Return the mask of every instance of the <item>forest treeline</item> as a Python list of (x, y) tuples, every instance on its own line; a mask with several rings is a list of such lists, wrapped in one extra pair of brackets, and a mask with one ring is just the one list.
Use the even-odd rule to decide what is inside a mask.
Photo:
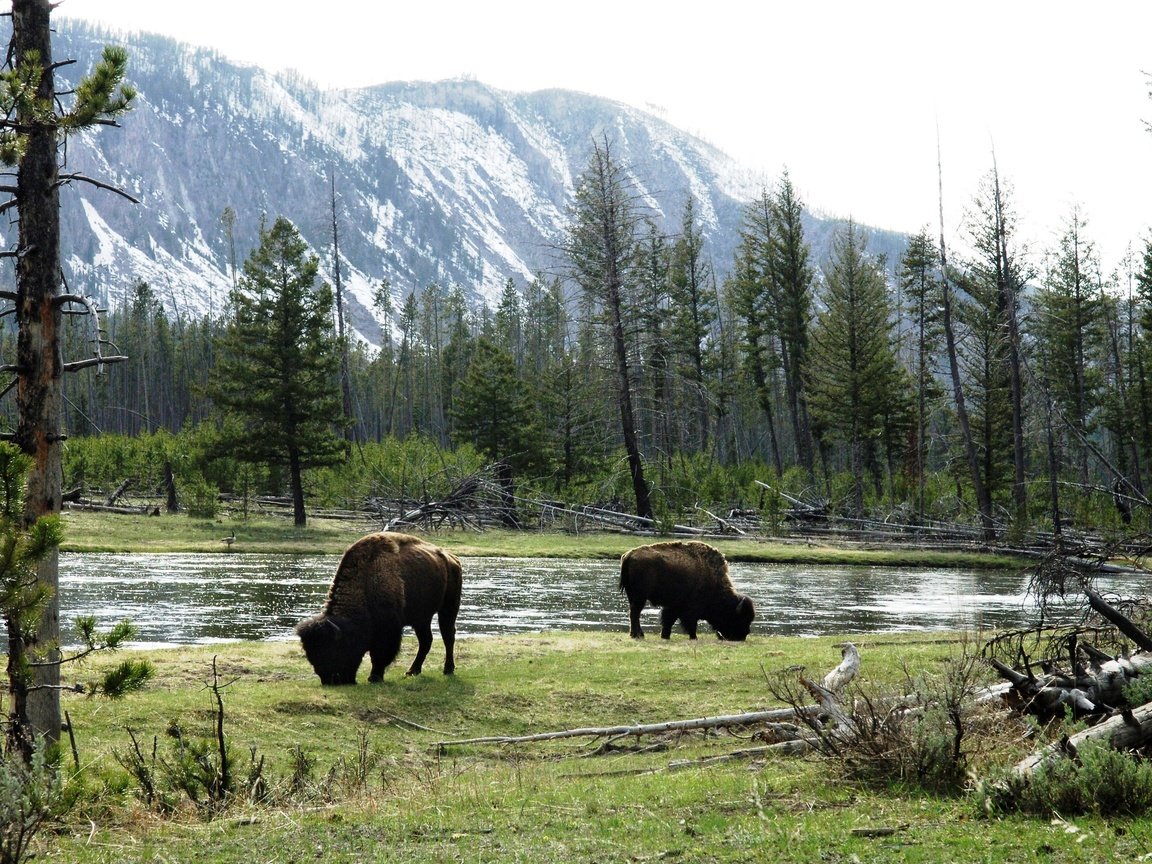
[[(746, 206), (737, 255), (721, 269), (709, 256), (695, 202), (688, 196), (676, 227), (668, 231), (645, 213), (608, 141), (598, 142), (581, 181), (556, 273), (508, 282), (493, 308), (470, 306), (464, 286), (431, 284), (399, 298), (384, 284), (377, 293), (379, 349), (344, 337), (338, 290), (305, 278), (304, 293), (325, 298), (324, 335), (303, 350), (331, 356), (311, 372), (328, 395), (326, 426), (340, 456), (304, 469), (306, 493), (315, 505), (356, 507), (372, 497), (432, 497), (471, 472), (493, 465), (510, 492), (570, 502), (603, 502), (656, 519), (674, 519), (696, 507), (781, 508), (779, 493), (846, 515), (915, 524), (941, 521), (977, 525), (990, 537), (1031, 529), (1125, 524), (1146, 500), (1152, 451), (1152, 241), (1123, 273), (1104, 274), (1081, 212), (1072, 210), (1057, 243), (1036, 266), (1019, 244), (1011, 197), (993, 171), (975, 197), (962, 255), (952, 256), (927, 228), (911, 238), (900, 261), (886, 261), (866, 253), (865, 230), (849, 222), (836, 238), (828, 261), (814, 261), (801, 221), (803, 205), (787, 173)], [(106, 337), (129, 361), (67, 380), (65, 486), (106, 487), (140, 474), (139, 487), (158, 483), (167, 465), (188, 501), (208, 502), (217, 494), (285, 494), (287, 465), (237, 448), (236, 441), (265, 437), (240, 415), (261, 375), (235, 359), (261, 332), (236, 333), (241, 301), (257, 294), (259, 273), (279, 266), (256, 250), (238, 275), (229, 308), (220, 315), (194, 318), (164, 307), (149, 284), (136, 284), (132, 302), (105, 314)], [(87, 354), (78, 332), (66, 352)], [(306, 265), (308, 256), (295, 249), (289, 267)], [(220, 370), (234, 385), (225, 399)]]

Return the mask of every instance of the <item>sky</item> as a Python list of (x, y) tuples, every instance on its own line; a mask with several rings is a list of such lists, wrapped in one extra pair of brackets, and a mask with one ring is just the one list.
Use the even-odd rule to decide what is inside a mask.
[(292, 69), (324, 87), (357, 87), (392, 81), (468, 77), (505, 90), (572, 89), (642, 107), (701, 137), (773, 182), (785, 169), (811, 211), (899, 231), (940, 230), (939, 201), (944, 202), (944, 235), (961, 249), (980, 184), (995, 164), (1018, 221), (1018, 239), (1038, 258), (1054, 247), (1076, 210), (1108, 274), (1152, 235), (1152, 77), (1152, 4), (1146, 0), (993, 0), (789, 0), (713, 0), (700, 4), (615, 0), (540, 3), (503, 0), (344, 0), (331, 6), (286, 4), (279, 0), (63, 0), (55, 13), (120, 30), (154, 32), (217, 50), (231, 60), (277, 70)]

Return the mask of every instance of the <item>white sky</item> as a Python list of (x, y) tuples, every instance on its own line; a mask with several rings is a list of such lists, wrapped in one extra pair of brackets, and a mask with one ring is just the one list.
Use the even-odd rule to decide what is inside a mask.
[(1021, 237), (1038, 250), (1053, 245), (1073, 206), (1079, 206), (1107, 270), (1115, 266), (1130, 244), (1139, 247), (1152, 229), (1152, 136), (1143, 123), (1151, 121), (1152, 3), (1147, 0), (870, 0), (759, 0), (714, 0), (701, 4), (616, 0), (541, 3), (500, 0), (342, 0), (329, 6), (266, 0), (65, 0), (56, 12), (118, 29), (162, 33), (271, 70), (293, 68), (323, 86), (359, 86), (398, 80), (436, 80), (466, 75), (498, 88), (527, 91), (558, 86), (650, 108), (774, 180), (785, 166), (809, 208), (904, 232), (928, 225), (937, 232), (937, 128), (942, 152), (946, 231), (955, 243), (960, 222), (995, 154), (1002, 180), (1011, 184)]

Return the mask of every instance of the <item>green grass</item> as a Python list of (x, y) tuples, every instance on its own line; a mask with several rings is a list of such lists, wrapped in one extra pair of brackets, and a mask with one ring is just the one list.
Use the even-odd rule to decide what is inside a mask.
[[(879, 791), (848, 783), (832, 763), (812, 757), (745, 760), (677, 768), (677, 764), (756, 745), (750, 730), (639, 739), (648, 750), (593, 755), (600, 742), (584, 738), (516, 746), (481, 745), (438, 747), (440, 741), (489, 735), (518, 735), (575, 727), (656, 722), (773, 707), (765, 675), (800, 663), (819, 675), (840, 659), (836, 640), (764, 637), (739, 644), (706, 639), (630, 640), (618, 633), (547, 633), (535, 635), (465, 639), (458, 643), (457, 675), (441, 676), (442, 646), (438, 642), (420, 678), (401, 676), (414, 647), (411, 635), (382, 684), (322, 689), (295, 644), (245, 643), (147, 653), (159, 673), (145, 691), (117, 702), (65, 696), (78, 743), (85, 793), (61, 826), (38, 837), (37, 860), (121, 864), (175, 862), (530, 862), (761, 861), (1054, 862), (1135, 860), (1152, 845), (1152, 824), (1147, 820), (982, 819), (965, 797), (941, 798), (894, 788)], [(173, 720), (191, 737), (211, 736), (214, 705), (210, 688), (213, 657), (222, 680), (228, 740), (245, 763), (250, 747), (265, 758), (274, 796), (270, 805), (236, 804), (212, 820), (185, 805), (166, 818), (144, 810), (112, 752), (127, 750), (130, 727), (148, 751), (155, 735), (162, 756), (172, 746), (164, 731)], [(959, 650), (959, 641), (935, 636), (868, 637), (859, 641), (868, 682), (899, 682), (906, 670), (938, 669)], [(298, 746), (315, 761), (308, 795), (286, 795), (292, 748)], [(980, 765), (1009, 764), (1033, 746), (1007, 735)], [(120, 658), (105, 656), (91, 662), (80, 677)]]
[[(214, 520), (194, 519), (182, 514), (150, 516), (70, 511), (65, 513), (65, 541), (61, 549), (72, 552), (243, 552), (340, 553), (362, 535), (381, 527), (368, 520), (344, 520), (311, 517), (306, 528), (296, 529), (288, 518), (261, 516), (245, 520), (222, 517)], [(1020, 557), (973, 552), (954, 552), (896, 547), (889, 543), (877, 548), (822, 545), (807, 541), (711, 538), (707, 539), (733, 561), (808, 564), (851, 564), (896, 566), (1018, 568), (1026, 565)], [(615, 558), (637, 545), (661, 539), (609, 533), (570, 533), (452, 530), (427, 534), (428, 538), (461, 556), (497, 556), (563, 558)], [(236, 541), (230, 545), (223, 540), (234, 532)]]

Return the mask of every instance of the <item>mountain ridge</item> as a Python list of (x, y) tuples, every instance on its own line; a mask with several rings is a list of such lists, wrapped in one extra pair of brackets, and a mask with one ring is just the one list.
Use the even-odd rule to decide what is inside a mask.
[[(738, 239), (743, 205), (770, 183), (711, 145), (643, 110), (612, 100), (557, 88), (524, 93), (496, 89), (471, 79), (386, 83), (355, 89), (322, 89), (293, 73), (274, 73), (228, 61), (215, 52), (155, 35), (111, 33), (71, 19), (59, 20), (55, 56), (78, 61), (60, 71), (60, 78), (90, 70), (106, 43), (122, 44), (129, 52), (129, 79), (138, 91), (137, 105), (117, 129), (98, 129), (78, 135), (68, 144), (67, 169), (114, 184), (141, 201), (137, 204), (78, 181), (62, 193), (63, 264), (70, 287), (114, 305), (127, 302), (137, 281), (145, 280), (175, 315), (219, 314), (239, 265), (257, 243), (261, 221), (284, 215), (295, 223), (321, 260), (322, 275), (332, 282), (332, 192), (334, 188), (347, 321), (362, 339), (377, 344), (380, 332), (372, 294), (387, 280), (395, 303), (430, 284), (460, 285), (474, 302), (492, 304), (509, 277), (521, 281), (563, 270), (560, 247), (576, 185), (594, 140), (609, 140), (630, 172), (643, 207), (666, 229), (676, 229), (687, 194), (691, 194), (718, 277), (728, 270)], [(816, 259), (822, 258), (838, 221), (808, 217), (806, 226)], [(870, 230), (874, 250), (900, 249), (902, 234)]]

